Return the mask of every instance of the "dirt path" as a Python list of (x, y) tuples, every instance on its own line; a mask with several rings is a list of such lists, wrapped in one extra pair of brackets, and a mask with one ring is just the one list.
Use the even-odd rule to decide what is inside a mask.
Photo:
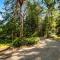
[(19, 48), (15, 50), (16, 49), (11, 49), (7, 50), (2, 53), (0, 53), (0, 60), (60, 60), (60, 42), (55, 41), (50, 39), (46, 39), (41, 41), (40, 42), (39, 44), (32, 47), (26, 48), (19, 49), (21, 48)]

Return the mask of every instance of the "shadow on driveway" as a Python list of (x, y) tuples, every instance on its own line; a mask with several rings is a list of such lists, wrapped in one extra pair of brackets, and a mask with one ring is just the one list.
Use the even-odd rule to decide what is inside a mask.
[(41, 48), (42, 47), (35, 47), (35, 46), (27, 48), (20, 49), (20, 48), (15, 49), (11, 49), (7, 50), (2, 53), (0, 53), (0, 60), (60, 60), (60, 42), (54, 41), (47, 39), (45, 41), (46, 45), (45, 46)]

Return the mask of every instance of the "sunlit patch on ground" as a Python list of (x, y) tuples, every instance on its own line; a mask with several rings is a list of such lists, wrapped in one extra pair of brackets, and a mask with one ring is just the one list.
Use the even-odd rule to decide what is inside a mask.
[(8, 44), (0, 44), (0, 51), (7, 49), (9, 46)]
[[(9, 49), (0, 54), (0, 60), (60, 60), (60, 42), (49, 39), (45, 39), (45, 40), (40, 41), (40, 44), (29, 47), (25, 47), (24, 49), (24, 47), (20, 48), (17, 48)], [(39, 46), (39, 47), (38, 48), (38, 46)]]

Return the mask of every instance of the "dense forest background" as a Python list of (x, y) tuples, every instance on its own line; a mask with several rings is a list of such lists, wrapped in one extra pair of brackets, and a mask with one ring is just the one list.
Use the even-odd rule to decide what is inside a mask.
[(50, 38), (54, 38), (55, 39), (60, 40), (60, 0), (4, 0), (4, 8), (3, 6), (4, 12), (1, 11), (0, 14), (2, 15), (3, 19), (4, 20), (0, 20), (0, 42), (1, 44), (5, 43), (6, 44), (10, 44), (10, 43), (15, 46), (25, 45), (29, 45), (37, 43), (40, 39), (40, 37)]

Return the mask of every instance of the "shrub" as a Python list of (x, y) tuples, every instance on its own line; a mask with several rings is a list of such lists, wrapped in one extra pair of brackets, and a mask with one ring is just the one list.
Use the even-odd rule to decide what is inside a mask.
[(37, 44), (37, 43), (39, 40), (39, 38), (37, 37), (30, 37), (32, 38), (27, 38), (26, 40), (28, 45), (30, 45)]
[(23, 42), (22, 39), (16, 38), (12, 43), (13, 46), (16, 47), (20, 47), (18, 46), (22, 45)]
[(14, 47), (19, 47), (23, 45), (31, 45), (36, 44), (39, 40), (39, 38), (37, 37), (32, 37), (28, 38), (21, 38), (23, 39), (17, 38), (15, 39), (12, 44)]
[(9, 44), (13, 41), (12, 40), (8, 39), (0, 39), (0, 44)]

